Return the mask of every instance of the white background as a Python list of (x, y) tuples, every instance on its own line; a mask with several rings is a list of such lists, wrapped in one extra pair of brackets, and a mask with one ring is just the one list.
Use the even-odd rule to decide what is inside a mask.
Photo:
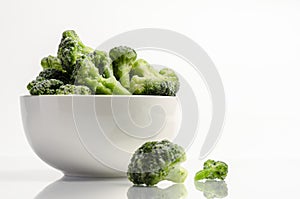
[[(223, 135), (215, 150), (209, 157), (233, 162), (244, 165), (250, 164), (252, 160), (259, 164), (258, 160), (272, 162), (277, 169), (282, 162), (299, 164), (300, 154), (300, 129), (299, 125), (300, 99), (299, 89), (300, 81), (300, 61), (299, 57), (300, 49), (300, 2), (296, 0), (259, 0), (252, 1), (230, 0), (224, 1), (220, 0), (202, 1), (157, 0), (147, 1), (136, 0), (118, 1), (114, 0), (106, 1), (60, 1), (56, 0), (48, 1), (17, 1), (13, 0), (0, 2), (1, 46), (0, 53), (1, 59), (0, 148), (0, 180), (6, 181), (6, 191), (19, 184), (21, 192), (31, 198), (50, 182), (62, 175), (41, 162), (32, 151), (27, 142), (22, 127), (19, 104), (19, 96), (27, 93), (25, 86), (29, 81), (35, 77), (40, 69), (40, 59), (49, 54), (55, 54), (62, 32), (67, 29), (74, 29), (88, 46), (94, 47), (114, 35), (129, 30), (150, 27), (170, 29), (186, 35), (202, 46), (215, 63), (224, 83), (227, 102), (227, 112)], [(0, 194), (6, 193), (8, 199), (17, 197), (16, 193), (6, 192), (0, 188)], [(27, 172), (18, 173), (20, 169), (41, 173), (36, 178)], [(31, 183), (24, 188), (21, 183), (31, 179)], [(10, 176), (16, 172), (20, 178)], [(296, 171), (285, 170), (292, 175)], [(46, 181), (38, 184), (37, 180)], [(191, 153), (195, 154), (197, 149)], [(240, 163), (244, 161), (248, 164)]]

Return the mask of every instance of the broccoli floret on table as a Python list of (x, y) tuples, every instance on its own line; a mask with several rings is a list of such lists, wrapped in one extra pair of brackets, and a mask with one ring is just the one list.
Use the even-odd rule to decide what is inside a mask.
[(225, 163), (220, 161), (208, 160), (204, 163), (204, 165), (203, 170), (200, 171), (196, 173), (195, 178), (194, 178), (196, 181), (206, 179), (218, 179), (223, 180), (226, 178), (228, 171), (228, 165)]
[(167, 140), (161, 141), (155, 141), (146, 143), (136, 150), (131, 159), (128, 169), (127, 175), (129, 180), (135, 184), (140, 185), (144, 184), (148, 186), (152, 186), (163, 180), (168, 180), (177, 183), (183, 183), (187, 176), (187, 170), (179, 165), (186, 160), (186, 155), (184, 149), (178, 145), (174, 144)]

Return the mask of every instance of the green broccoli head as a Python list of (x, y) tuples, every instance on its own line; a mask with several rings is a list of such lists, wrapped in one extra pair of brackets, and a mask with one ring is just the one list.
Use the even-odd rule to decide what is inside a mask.
[(179, 80), (174, 71), (170, 69), (166, 68), (163, 69), (158, 72), (148, 63), (145, 60), (139, 59), (133, 65), (132, 69), (130, 73), (131, 78), (130, 87), (130, 92), (137, 95), (156, 95), (171, 96), (175, 96), (179, 88)]
[(45, 80), (45, 78), (43, 77), (37, 76), (35, 80), (33, 80), (27, 84), (27, 89), (30, 91), (33, 86), (38, 82)]
[(109, 55), (112, 60), (113, 69), (114, 75), (126, 89), (130, 87), (130, 78), (129, 74), (131, 70), (133, 62), (136, 60), (137, 56), (135, 50), (129, 47), (123, 46), (118, 46), (120, 47), (116, 47), (110, 50)]
[(104, 78), (108, 78), (114, 76), (113, 72), (112, 63), (111, 59), (110, 58), (107, 53), (103, 51), (96, 50), (94, 51), (88, 55), (90, 58), (90, 59), (98, 69), (100, 76), (101, 74)]
[(220, 198), (225, 198), (228, 194), (228, 190), (226, 182), (222, 180), (223, 181), (209, 180), (204, 181), (206, 182), (196, 181), (195, 180), (195, 185), (196, 189), (202, 192), (205, 197), (205, 198), (209, 199)]
[(99, 94), (106, 94), (110, 95), (113, 94), (126, 95), (130, 95), (131, 93), (126, 89), (116, 80), (114, 76), (108, 77), (110, 78), (105, 78), (99, 74), (99, 69), (95, 66), (90, 57), (85, 57), (83, 58), (78, 60), (76, 64), (75, 69), (73, 73), (73, 77), (75, 80), (75, 84), (78, 85), (83, 85), (88, 87), (91, 89), (92, 93)]
[(72, 74), (75, 65), (77, 60), (81, 58), (81, 57), (90, 53), (93, 52), (93, 49), (84, 45), (74, 30), (68, 30), (63, 32), (61, 42), (60, 42), (58, 51), (57, 56), (62, 62), (62, 65), (64, 69), (65, 70), (70, 74)]
[(49, 69), (55, 69), (60, 71), (64, 71), (62, 65), (61, 60), (58, 58), (54, 56), (49, 55), (48, 57), (44, 57), (41, 61), (41, 65), (44, 70)]
[(208, 160), (204, 163), (204, 165), (203, 170), (200, 171), (196, 173), (195, 178), (194, 178), (196, 181), (206, 179), (218, 179), (223, 180), (226, 178), (228, 171), (228, 165), (225, 163), (220, 161)]
[(186, 155), (184, 149), (178, 145), (174, 144), (167, 140), (161, 141), (155, 141), (146, 143), (136, 150), (131, 159), (128, 169), (127, 175), (129, 180), (135, 184), (140, 185), (144, 184), (148, 186), (152, 186), (163, 180), (168, 180), (177, 183), (183, 183), (187, 176), (187, 171), (179, 165), (186, 160)]
[(40, 81), (36, 81), (31, 85), (29, 86), (28, 84), (27, 88), (30, 88), (29, 91), (31, 95), (55, 95), (58, 88), (63, 85), (63, 82), (59, 80), (53, 79), (45, 79)]
[(59, 87), (60, 88), (56, 90), (56, 94), (59, 95), (89, 95), (91, 94), (91, 90), (88, 87), (84, 86), (78, 86), (67, 84), (65, 85), (63, 85)]
[(167, 188), (163, 189), (153, 186), (153, 187), (133, 186), (128, 189), (127, 195), (128, 199), (151, 199), (149, 198), (158, 199), (183, 199), (187, 197), (187, 191), (184, 185), (185, 184), (173, 184), (173, 185)]
[(61, 81), (65, 84), (69, 83), (71, 82), (70, 77), (71, 76), (67, 73), (53, 68), (48, 68), (50, 69), (46, 69), (40, 72), (37, 78), (40, 77), (38, 78), (51, 79), (56, 79)]

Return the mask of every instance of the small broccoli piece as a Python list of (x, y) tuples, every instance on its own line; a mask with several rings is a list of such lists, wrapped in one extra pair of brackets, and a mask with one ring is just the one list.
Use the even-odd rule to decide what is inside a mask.
[(56, 94), (56, 89), (63, 85), (63, 82), (59, 80), (53, 79), (47, 80), (49, 79), (47, 79), (40, 81), (36, 81), (32, 86), (30, 90), (29, 90), (31, 95), (52, 95)]
[(88, 87), (84, 86), (78, 86), (67, 84), (65, 85), (63, 85), (59, 87), (60, 88), (56, 90), (56, 94), (59, 95), (74, 95), (72, 94), (79, 95), (89, 95), (91, 94), (91, 90)]
[(226, 178), (228, 171), (228, 165), (225, 163), (220, 161), (208, 160), (204, 163), (204, 169), (196, 173), (195, 178), (194, 178), (196, 181), (206, 179), (218, 179), (223, 180)]
[(29, 91), (30, 91), (33, 86), (38, 82), (45, 80), (45, 78), (43, 77), (37, 76), (35, 80), (32, 80), (32, 81), (28, 83), (27, 88)]
[(71, 76), (67, 73), (56, 69), (50, 68), (48, 69), (46, 69), (40, 72), (38, 77), (46, 79), (56, 79), (61, 81), (65, 84), (66, 84), (71, 82), (70, 77)]
[(126, 89), (116, 80), (114, 76), (108, 77), (110, 78), (105, 78), (99, 74), (99, 70), (98, 69), (91, 60), (91, 58), (89, 57), (85, 57), (77, 61), (73, 76), (76, 85), (84, 85), (90, 88), (93, 93), (98, 94), (105, 94), (109, 95), (113, 94), (126, 95), (130, 95), (131, 93)]
[(119, 82), (126, 88), (130, 88), (130, 78), (129, 74), (131, 70), (133, 62), (136, 60), (137, 56), (135, 50), (129, 47), (124, 46), (120, 46), (114, 48), (110, 50), (109, 55), (112, 60), (113, 69), (114, 75)]
[(58, 58), (54, 56), (50, 55), (48, 57), (44, 57), (41, 61), (41, 65), (44, 70), (49, 69), (55, 69), (60, 71), (64, 71), (62, 65), (61, 60)]
[(225, 198), (228, 194), (228, 190), (226, 182), (222, 180), (223, 181), (209, 180), (204, 181), (206, 182), (195, 181), (195, 185), (196, 189), (204, 193), (202, 194), (208, 199), (221, 198)]
[(187, 191), (184, 185), (185, 184), (173, 184), (173, 185), (167, 188), (163, 189), (153, 186), (154, 187), (134, 186), (130, 187), (128, 190), (127, 195), (128, 199), (183, 199), (187, 197)]
[(130, 88), (130, 92), (137, 95), (156, 95), (171, 96), (175, 96), (179, 88), (179, 82), (178, 78), (173, 70), (166, 68), (163, 69), (158, 72), (148, 63), (145, 60), (139, 59), (133, 65), (132, 69), (130, 73), (131, 77)]
[(110, 58), (107, 53), (103, 51), (95, 50), (95, 51), (89, 54), (90, 59), (98, 69), (100, 76), (101, 74), (104, 78), (108, 78), (114, 76), (112, 66), (112, 62)]
[(77, 60), (81, 58), (81, 57), (90, 53), (93, 52), (93, 49), (84, 45), (74, 30), (68, 30), (63, 32), (61, 42), (60, 42), (58, 51), (57, 56), (62, 62), (62, 65), (64, 69), (65, 70), (70, 74), (72, 74), (75, 65)]
[(152, 186), (163, 180), (168, 180), (177, 183), (183, 183), (187, 176), (187, 171), (179, 165), (186, 160), (186, 155), (184, 149), (178, 145), (174, 144), (167, 140), (159, 141), (148, 142), (144, 144), (138, 149), (136, 150), (131, 159), (128, 169), (127, 175), (129, 180), (135, 184), (140, 185), (144, 184), (148, 186)]

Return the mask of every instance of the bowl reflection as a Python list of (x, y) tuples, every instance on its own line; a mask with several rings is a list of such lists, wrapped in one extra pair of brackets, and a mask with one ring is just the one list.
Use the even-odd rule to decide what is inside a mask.
[(128, 189), (132, 184), (125, 178), (84, 178), (68, 177), (64, 177), (59, 180), (52, 183), (42, 190), (35, 198), (36, 199), (84, 199), (97, 199), (101, 198), (118, 199), (125, 197)]
[(209, 180), (204, 181), (206, 182), (196, 181), (195, 180), (195, 185), (196, 189), (202, 192), (205, 197), (205, 198), (209, 199), (218, 198), (225, 198), (228, 194), (228, 190), (227, 185), (225, 181)]
[(127, 193), (127, 195), (128, 199), (183, 199), (187, 197), (187, 191), (184, 185), (182, 184), (175, 184), (167, 188), (163, 189), (156, 187), (152, 187), (134, 186), (130, 187)]
[(126, 194), (128, 199), (185, 199), (187, 196), (187, 190), (183, 184), (175, 184), (164, 189), (156, 187), (148, 187), (134, 186), (129, 182), (127, 178), (86, 178), (66, 177), (66, 176), (52, 183), (42, 190), (34, 199), (95, 199), (103, 198), (116, 199), (126, 198)]

